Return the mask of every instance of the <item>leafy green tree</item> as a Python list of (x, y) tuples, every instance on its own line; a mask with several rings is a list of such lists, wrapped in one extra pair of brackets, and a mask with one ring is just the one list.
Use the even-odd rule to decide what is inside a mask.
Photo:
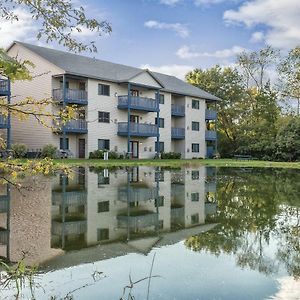
[(278, 68), (279, 72), (282, 91), (283, 96), (291, 99), (295, 99), (297, 102), (297, 114), (299, 117), (300, 111), (300, 45), (290, 51), (287, 56), (283, 59)]
[(278, 133), (276, 139), (276, 146), (277, 150), (276, 155), (278, 159), (291, 161), (300, 160), (300, 120), (297, 116), (297, 118), (293, 118), (288, 121), (288, 123), (280, 128), (279, 127)]

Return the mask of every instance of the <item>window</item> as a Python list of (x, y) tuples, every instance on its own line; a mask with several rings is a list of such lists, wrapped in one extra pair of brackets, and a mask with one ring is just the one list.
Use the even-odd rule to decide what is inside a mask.
[(159, 142), (159, 149), (157, 149), (157, 142), (155, 142), (155, 151), (160, 153), (163, 152), (164, 152), (164, 142)]
[(106, 139), (98, 139), (98, 150), (110, 150), (110, 140)]
[[(164, 128), (164, 118), (159, 118), (159, 128)], [(155, 118), (155, 123), (157, 126), (157, 118)]]
[(159, 96), (159, 104), (164, 104), (165, 102), (164, 96), (165, 95), (161, 94)]
[(192, 180), (198, 180), (199, 178), (199, 171), (193, 171), (192, 170), (191, 175)]
[(199, 153), (199, 144), (195, 143), (192, 143), (192, 152), (195, 153)]
[(199, 214), (198, 213), (196, 214), (191, 215), (191, 224), (195, 224), (199, 223)]
[[(164, 104), (165, 103), (165, 99), (163, 94), (159, 94), (159, 104)], [(157, 93), (155, 93), (155, 99), (157, 99)]]
[(109, 210), (109, 201), (101, 201), (103, 202), (98, 202), (98, 213), (104, 212), (108, 212)]
[(109, 176), (104, 176), (104, 174), (103, 173), (99, 173), (98, 176), (98, 187), (101, 187), (101, 185), (108, 185), (110, 183), (110, 179)]
[[(63, 140), (65, 139), (62, 138), (60, 138), (60, 150), (63, 150)], [(66, 138), (65, 140), (66, 144), (66, 149), (69, 150), (69, 138)]]
[(199, 123), (199, 122), (192, 121), (192, 130), (195, 131), (199, 131), (200, 126)]
[(98, 95), (110, 96), (110, 87), (109, 85), (99, 84), (98, 85)]
[(66, 175), (60, 174), (59, 178), (59, 182), (60, 186), (65, 185), (69, 185), (69, 179)]
[(199, 100), (194, 100), (193, 98), (192, 103), (192, 108), (195, 109), (199, 109), (200, 108), (199, 104)]
[(164, 196), (160, 196), (156, 199), (155, 200), (155, 207), (160, 207), (164, 206)]
[(108, 112), (99, 111), (98, 114), (98, 122), (106, 123), (110, 123), (110, 113)]
[(98, 228), (97, 231), (97, 241), (99, 241), (108, 240), (109, 238), (109, 229), (107, 228)]
[[(66, 80), (65, 85), (66, 89), (69, 89), (69, 82), (67, 81)], [(61, 90), (63, 87), (63, 81), (60, 81)]]
[(194, 202), (198, 202), (199, 200), (199, 193), (197, 192), (193, 193), (191, 193), (191, 201)]

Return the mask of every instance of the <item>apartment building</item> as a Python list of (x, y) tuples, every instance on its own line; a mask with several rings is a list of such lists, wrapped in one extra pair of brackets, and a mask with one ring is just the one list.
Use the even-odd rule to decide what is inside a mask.
[(40, 126), (34, 118), (24, 121), (12, 120), (12, 143), (25, 143), (29, 149), (41, 148), (45, 145), (50, 143), (64, 150), (68, 149), (78, 158), (87, 158), (90, 152), (100, 149), (114, 151), (135, 158), (153, 158), (160, 152), (174, 152), (181, 153), (181, 158), (191, 158), (210, 157), (217, 151), (216, 119), (217, 121), (216, 104), (220, 99), (173, 76), (167, 75), (60, 51), (19, 42), (14, 42), (8, 49), (8, 54), (12, 57), (17, 57), (22, 60), (29, 60), (36, 65), (32, 72), (36, 75), (32, 81), (16, 82), (12, 87), (16, 100), (21, 97), (31, 96), (36, 99), (53, 98), (55, 103), (48, 109), (54, 113), (68, 105), (78, 105), (78, 118), (51, 129)]
[[(11, 121), (10, 112), (7, 116), (3, 114), (0, 114), (0, 135), (2, 139), (6, 142), (6, 148), (9, 149), (11, 148)], [(10, 103), (11, 97), (11, 83), (9, 79), (0, 76), (0, 100), (4, 99), (4, 103)]]

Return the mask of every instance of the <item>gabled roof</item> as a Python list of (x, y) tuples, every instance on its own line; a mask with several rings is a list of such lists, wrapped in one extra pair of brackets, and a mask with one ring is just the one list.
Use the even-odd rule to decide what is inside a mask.
[(92, 78), (114, 82), (127, 82), (132, 78), (144, 71), (146, 71), (151, 74), (154, 79), (163, 87), (162, 91), (167, 91), (176, 94), (202, 98), (209, 100), (217, 101), (221, 99), (181, 80), (175, 77), (134, 67), (123, 65), (88, 57), (43, 47), (21, 42), (13, 42), (21, 45), (48, 61), (70, 74), (79, 75), (85, 77)]

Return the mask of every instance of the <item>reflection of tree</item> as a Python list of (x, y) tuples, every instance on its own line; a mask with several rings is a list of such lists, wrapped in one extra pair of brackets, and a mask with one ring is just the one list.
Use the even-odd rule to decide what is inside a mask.
[[(291, 276), (300, 277), (300, 203), (299, 199), (300, 185), (300, 173), (296, 170), (273, 170), (263, 169), (250, 170), (220, 169), (218, 183), (218, 212), (214, 217), (214, 222), (220, 223), (214, 229), (201, 235), (188, 238), (185, 242), (186, 246), (194, 251), (206, 251), (218, 256), (223, 253), (235, 255), (237, 264), (242, 268), (246, 267), (267, 274), (276, 273), (280, 266), (284, 267)], [(269, 250), (275, 247), (275, 254)]]

